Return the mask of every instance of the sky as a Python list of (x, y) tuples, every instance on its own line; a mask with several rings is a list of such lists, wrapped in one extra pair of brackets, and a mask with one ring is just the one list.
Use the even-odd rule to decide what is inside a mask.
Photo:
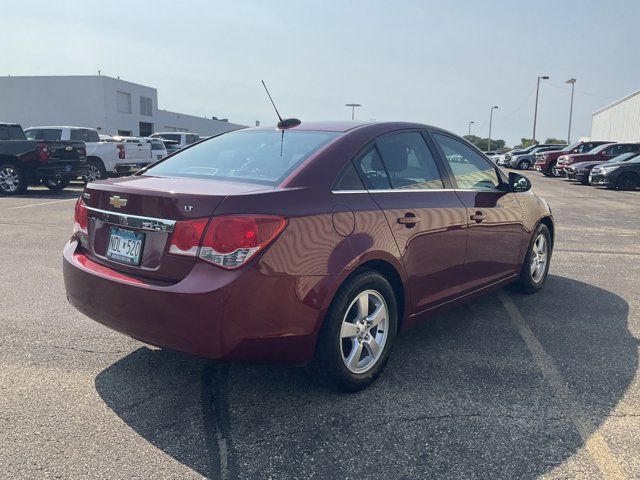
[(0, 28), (4, 46), (0, 61), (0, 75), (88, 75), (103, 74), (157, 88), (159, 107), (187, 114), (224, 118), (246, 125), (275, 123), (275, 115), (259, 81), (265, 79), (282, 115), (308, 120), (350, 119), (351, 112), (344, 103), (360, 103), (355, 119), (417, 121), (465, 135), (472, 120), (471, 134), (488, 137), (490, 106), (499, 106), (493, 117), (492, 138), (503, 138), (511, 146), (532, 135), (536, 81), (539, 74), (551, 76), (540, 84), (537, 139), (567, 137), (571, 92), (565, 80), (576, 77), (572, 139), (590, 135), (591, 113), (640, 88), (640, 0), (510, 0), (431, 0), (212, 1), (92, 1), (1, 0)]

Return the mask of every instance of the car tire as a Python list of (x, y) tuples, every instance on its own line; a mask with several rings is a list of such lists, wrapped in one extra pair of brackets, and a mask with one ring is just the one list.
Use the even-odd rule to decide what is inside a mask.
[(393, 288), (387, 279), (378, 272), (368, 270), (359, 273), (347, 280), (341, 287), (335, 296), (328, 310), (319, 336), (316, 353), (312, 367), (316, 377), (323, 384), (333, 389), (352, 392), (358, 391), (368, 386), (380, 375), (388, 360), (397, 331), (398, 319), (398, 309)]
[(26, 191), (28, 186), (26, 178), (22, 170), (18, 165), (10, 163), (5, 163), (0, 165), (0, 195), (18, 195), (23, 193)]
[(634, 190), (640, 185), (640, 178), (635, 173), (629, 172), (625, 172), (619, 176), (616, 182), (616, 188), (620, 190), (625, 190), (629, 191)]
[(61, 178), (59, 179), (52, 179), (44, 180), (43, 183), (49, 190), (54, 191), (61, 191), (65, 189), (70, 183), (72, 179), (66, 178)]
[(564, 176), (557, 170), (557, 161), (553, 161), (555, 162), (552, 162), (549, 168), (549, 173), (550, 171), (551, 176), (560, 178), (560, 177)]
[(591, 184), (590, 183), (588, 177), (588, 176), (580, 180), (580, 183), (587, 186)]
[(523, 170), (529, 170), (530, 166), (531, 166), (531, 162), (527, 160), (522, 160), (517, 164), (518, 169)]
[(83, 178), (84, 182), (87, 183), (95, 181), (102, 180), (107, 178), (107, 173), (105, 168), (101, 160), (97, 159), (89, 159), (87, 162), (87, 174)]
[(545, 223), (540, 223), (532, 235), (516, 286), (521, 291), (525, 293), (534, 293), (538, 291), (542, 288), (547, 277), (552, 253), (552, 244), (550, 231)]

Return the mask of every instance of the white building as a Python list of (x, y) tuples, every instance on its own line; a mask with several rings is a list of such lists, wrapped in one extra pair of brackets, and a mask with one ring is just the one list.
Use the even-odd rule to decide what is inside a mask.
[(639, 90), (597, 111), (592, 114), (592, 121), (591, 138), (595, 140), (608, 140), (620, 142), (640, 142), (640, 90)]
[(205, 137), (244, 127), (227, 121), (193, 116), (159, 109), (157, 89), (106, 76), (14, 76), (0, 77), (0, 122), (19, 122), (23, 127), (49, 125), (70, 125), (97, 128), (100, 134), (146, 136), (156, 132), (170, 131), (193, 132)]

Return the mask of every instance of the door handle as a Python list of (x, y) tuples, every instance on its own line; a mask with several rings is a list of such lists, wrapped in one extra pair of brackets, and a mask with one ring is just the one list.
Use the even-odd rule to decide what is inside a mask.
[(483, 213), (482, 211), (476, 211), (475, 214), (471, 215), (470, 218), (470, 219), (476, 221), (474, 222), (479, 223), (483, 221), (486, 217)]
[(404, 217), (399, 217), (397, 220), (398, 223), (404, 225), (408, 228), (412, 228), (413, 227), (420, 222), (420, 221), (419, 217), (418, 219), (415, 214), (411, 212), (407, 212)]

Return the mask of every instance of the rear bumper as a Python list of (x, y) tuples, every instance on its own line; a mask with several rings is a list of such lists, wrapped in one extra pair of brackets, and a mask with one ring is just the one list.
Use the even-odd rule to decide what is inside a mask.
[(83, 314), (112, 329), (147, 343), (217, 360), (305, 364), (312, 359), (321, 322), (326, 310), (322, 305), (334, 277), (300, 277), (262, 274), (256, 266), (238, 271), (226, 271), (204, 263), (197, 263), (187, 277), (175, 284), (154, 284), (126, 275), (94, 262), (79, 251), (77, 241), (71, 240), (65, 247), (63, 254), (63, 274), (68, 301)]
[(39, 179), (72, 178), (76, 178), (84, 175), (87, 170), (87, 165), (84, 163), (60, 163), (60, 164), (41, 166), (34, 169), (34, 175)]

